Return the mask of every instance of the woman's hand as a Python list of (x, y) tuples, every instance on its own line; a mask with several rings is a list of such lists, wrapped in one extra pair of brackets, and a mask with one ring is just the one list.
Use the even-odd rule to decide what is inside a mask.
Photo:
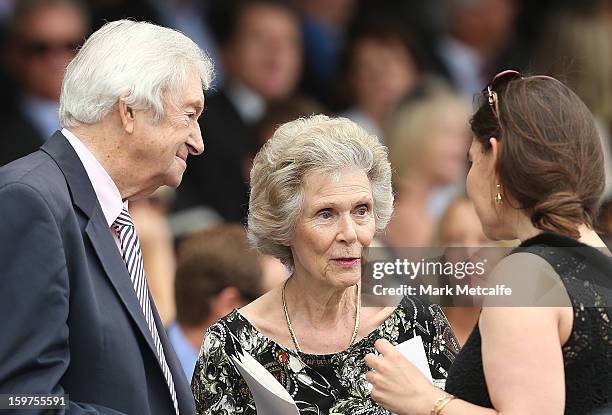
[(375, 344), (376, 349), (382, 355), (368, 354), (365, 358), (365, 362), (372, 370), (366, 374), (366, 378), (372, 385), (371, 396), (373, 400), (390, 411), (399, 415), (429, 415), (434, 402), (445, 393), (432, 385), (415, 366), (403, 357), (390, 342), (384, 339), (378, 339)]

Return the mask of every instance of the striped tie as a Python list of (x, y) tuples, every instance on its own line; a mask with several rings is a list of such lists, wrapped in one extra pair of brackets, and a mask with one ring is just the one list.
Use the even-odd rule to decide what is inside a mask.
[(148, 293), (148, 288), (145, 276), (141, 251), (137, 234), (128, 210), (125, 207), (113, 224), (113, 228), (117, 232), (120, 243), (122, 255), (127, 267), (138, 299), (142, 309), (156, 349), (158, 358), (171, 394), (176, 414), (179, 414), (178, 405), (173, 378), (166, 360), (160, 338), (154, 320)]

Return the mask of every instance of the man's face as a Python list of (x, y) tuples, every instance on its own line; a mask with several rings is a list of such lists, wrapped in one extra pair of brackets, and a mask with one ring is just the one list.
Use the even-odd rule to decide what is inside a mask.
[(265, 98), (271, 100), (284, 98), (292, 92), (299, 79), (302, 59), (301, 39), (296, 18), (283, 9), (274, 6), (256, 5), (244, 11), (238, 23), (238, 29), (235, 38), (226, 49), (227, 64), (232, 75)]
[(62, 82), (66, 67), (75, 55), (75, 49), (84, 40), (87, 31), (85, 19), (77, 10), (66, 5), (56, 4), (41, 7), (30, 12), (23, 20), (21, 24), (22, 28), (15, 53), (16, 75), (21, 82), (25, 93), (42, 98), (58, 101)]
[(204, 99), (201, 80), (196, 73), (192, 71), (182, 91), (174, 99), (174, 103), (167, 102), (166, 107), (166, 115), (157, 125), (151, 120), (150, 111), (136, 111), (134, 126), (134, 134), (128, 138), (131, 142), (122, 144), (126, 146), (130, 159), (130, 171), (124, 172), (126, 176), (136, 179), (139, 190), (136, 194), (137, 198), (149, 194), (162, 185), (177, 187), (180, 183), (187, 164), (188, 155), (198, 155), (203, 152), (204, 147), (198, 119), (202, 112), (204, 104)]

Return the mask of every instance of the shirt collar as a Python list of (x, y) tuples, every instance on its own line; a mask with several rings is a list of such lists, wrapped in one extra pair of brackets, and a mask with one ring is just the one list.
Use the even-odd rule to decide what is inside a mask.
[(168, 336), (178, 357), (182, 367), (188, 379), (192, 377), (198, 357), (199, 351), (193, 347), (186, 337), (177, 321), (171, 324), (167, 330)]
[(227, 89), (227, 96), (234, 105), (243, 120), (248, 123), (255, 122), (259, 120), (265, 111), (266, 107), (264, 99), (254, 91), (238, 81), (234, 81)]
[(451, 75), (456, 84), (468, 97), (471, 100), (474, 94), (479, 93), (488, 80), (483, 74), (484, 61), (479, 52), (475, 49), (455, 38), (451, 37), (447, 37), (441, 44), (442, 58), (445, 62), (451, 71)]
[(24, 95), (19, 102), (23, 115), (34, 127), (40, 135), (40, 137), (44, 140), (49, 137), (58, 129), (59, 125), (58, 117), (59, 103), (55, 101), (41, 98), (29, 95)]
[(104, 215), (109, 227), (111, 227), (123, 209), (127, 209), (128, 205), (127, 200), (124, 202), (116, 185), (108, 173), (84, 144), (72, 133), (68, 129), (64, 128), (61, 132), (72, 146), (77, 154), (83, 165), (89, 178), (101, 207)]

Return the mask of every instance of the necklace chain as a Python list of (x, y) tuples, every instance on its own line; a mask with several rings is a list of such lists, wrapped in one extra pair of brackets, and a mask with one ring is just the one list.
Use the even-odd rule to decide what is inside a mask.
[[(302, 354), (302, 351), (300, 347), (295, 333), (290, 320), (289, 315), (286, 304), (285, 292), (286, 286), (289, 280), (288, 278), (283, 285), (282, 292), (282, 300), (285, 317), (288, 329), (293, 343), (297, 352)], [(361, 299), (361, 289), (360, 284), (357, 284), (357, 303), (356, 310), (355, 323), (354, 328), (349, 346), (350, 347), (353, 345), (357, 337), (359, 326), (360, 319)]]

